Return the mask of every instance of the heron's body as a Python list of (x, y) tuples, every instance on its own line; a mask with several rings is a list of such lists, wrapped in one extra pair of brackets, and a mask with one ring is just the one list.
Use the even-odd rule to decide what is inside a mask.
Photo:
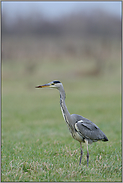
[(81, 143), (86, 143), (87, 147), (87, 166), (89, 161), (88, 143), (91, 144), (94, 142), (101, 140), (104, 141), (108, 141), (108, 139), (104, 133), (99, 129), (99, 127), (92, 122), (86, 118), (85, 118), (82, 116), (75, 114), (70, 115), (70, 114), (66, 106), (65, 101), (65, 92), (62, 83), (59, 81), (53, 81), (49, 83), (44, 85), (37, 86), (36, 88), (41, 88), (46, 87), (57, 88), (59, 90), (60, 94), (60, 103), (61, 109), (64, 119), (66, 122), (68, 126), (69, 130), (71, 134), (74, 139), (80, 142), (81, 151), (80, 164), (81, 164), (82, 155), (83, 153)]

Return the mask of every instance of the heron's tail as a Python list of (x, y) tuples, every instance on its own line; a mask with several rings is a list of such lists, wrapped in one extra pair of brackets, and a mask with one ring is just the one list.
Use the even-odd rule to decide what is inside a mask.
[(108, 141), (108, 139), (105, 135), (104, 138), (101, 140), (105, 142), (106, 141)]

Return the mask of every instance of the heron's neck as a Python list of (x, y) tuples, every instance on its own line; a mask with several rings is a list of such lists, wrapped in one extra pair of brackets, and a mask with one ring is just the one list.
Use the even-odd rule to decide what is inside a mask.
[(71, 119), (71, 116), (66, 106), (65, 101), (65, 92), (63, 88), (62, 89), (60, 92), (59, 90), (60, 94), (60, 104), (63, 117), (69, 127), (70, 126), (73, 124), (70, 123)]

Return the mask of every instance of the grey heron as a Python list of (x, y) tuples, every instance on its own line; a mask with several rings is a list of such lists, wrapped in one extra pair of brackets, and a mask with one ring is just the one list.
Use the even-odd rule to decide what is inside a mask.
[(79, 164), (81, 164), (82, 157), (83, 153), (82, 147), (82, 143), (86, 143), (87, 147), (87, 167), (89, 163), (89, 157), (88, 144), (92, 144), (92, 143), (100, 140), (104, 141), (108, 141), (108, 139), (104, 133), (100, 130), (100, 128), (88, 119), (76, 114), (73, 114), (71, 115), (68, 110), (65, 103), (65, 99), (66, 97), (64, 88), (61, 82), (56, 80), (55, 80), (51, 82), (43, 85), (36, 86), (36, 88), (42, 88), (46, 87), (55, 88), (59, 90), (60, 94), (60, 103), (61, 109), (63, 116), (63, 117), (67, 124), (70, 132), (72, 136), (75, 140), (79, 141), (80, 143), (81, 154)]

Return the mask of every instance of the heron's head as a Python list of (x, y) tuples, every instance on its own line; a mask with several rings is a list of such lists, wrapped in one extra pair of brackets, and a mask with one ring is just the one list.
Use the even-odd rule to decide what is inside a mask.
[(36, 86), (36, 88), (42, 88), (47, 87), (59, 89), (60, 87), (61, 85), (62, 87), (62, 83), (59, 81), (55, 80), (51, 82), (43, 85)]

